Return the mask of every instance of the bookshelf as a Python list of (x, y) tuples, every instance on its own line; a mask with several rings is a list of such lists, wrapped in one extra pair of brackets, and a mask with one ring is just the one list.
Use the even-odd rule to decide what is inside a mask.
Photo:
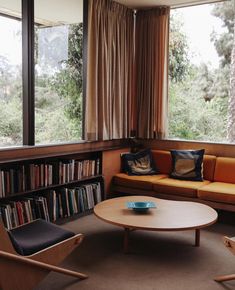
[(66, 218), (75, 217), (91, 212), (95, 204), (99, 203), (104, 198), (104, 185), (102, 173), (102, 151), (95, 151), (93, 152), (76, 153), (70, 154), (49, 155), (28, 158), (0, 161), (0, 211), (6, 228), (10, 229), (31, 221), (38, 218), (42, 218), (49, 221), (59, 223)]

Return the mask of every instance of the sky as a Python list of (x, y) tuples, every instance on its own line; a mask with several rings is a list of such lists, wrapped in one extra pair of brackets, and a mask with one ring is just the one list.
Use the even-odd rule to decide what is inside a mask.
[[(195, 64), (199, 64), (202, 62), (210, 63), (213, 68), (218, 67), (219, 61), (214, 45), (210, 41), (210, 36), (214, 28), (217, 33), (223, 31), (222, 24), (221, 20), (211, 15), (212, 5), (204, 5), (194, 6), (190, 7), (177, 9), (172, 10), (172, 13), (180, 13), (182, 19), (184, 23), (183, 29), (188, 37), (190, 50), (192, 54), (190, 60)], [(9, 61), (12, 65), (17, 64), (21, 64), (22, 60), (21, 33), (21, 22), (3, 17), (0, 16), (0, 31), (1, 39), (5, 39), (0, 44), (0, 55), (7, 57)]]
[(17, 65), (22, 63), (22, 45), (21, 26), (21, 22), (19, 21), (4, 17), (0, 16), (0, 33), (1, 37), (0, 50), (0, 56), (2, 56), (6, 57), (9, 61), (9, 63), (13, 65)]
[(210, 40), (210, 35), (214, 29), (218, 34), (225, 30), (222, 26), (222, 21), (218, 18), (211, 15), (213, 5), (209, 4), (203, 4), (205, 5), (193, 6), (184, 8), (176, 9), (171, 12), (176, 13), (180, 13), (180, 18), (184, 23), (182, 29), (186, 34), (188, 38), (189, 42), (188, 42), (191, 54), (190, 60), (195, 64), (199, 64), (203, 62), (210, 64), (212, 68), (217, 68), (219, 64), (219, 59), (213, 43)]

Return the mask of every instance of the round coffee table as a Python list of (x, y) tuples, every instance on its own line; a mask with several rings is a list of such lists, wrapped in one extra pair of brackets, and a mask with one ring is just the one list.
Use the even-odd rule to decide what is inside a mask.
[[(128, 196), (124, 197), (120, 197), (106, 200), (96, 205), (94, 209), (94, 214), (99, 218), (104, 221), (124, 228), (124, 252), (128, 252), (129, 237), (130, 231), (136, 230), (159, 231), (174, 231), (195, 230), (195, 246), (200, 246), (200, 229), (211, 225), (217, 221), (218, 216), (215, 210), (208, 206), (200, 203), (184, 201), (178, 201), (166, 200), (145, 196)], [(156, 208), (149, 209), (147, 212), (141, 213), (135, 211), (127, 208), (127, 202), (137, 202), (140, 201), (148, 201), (156, 203)]]

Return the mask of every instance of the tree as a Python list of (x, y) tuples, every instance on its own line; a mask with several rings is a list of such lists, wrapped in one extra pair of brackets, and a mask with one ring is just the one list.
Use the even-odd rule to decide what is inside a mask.
[[(223, 20), (224, 28), (224, 32), (222, 36), (214, 32), (211, 38), (217, 50), (220, 57), (220, 67), (216, 70), (206, 63), (196, 65), (190, 62), (189, 56), (187, 35), (184, 35), (185, 39), (185, 55), (187, 60), (186, 65), (183, 79), (175, 78), (170, 82), (169, 91), (170, 104), (169, 111), (169, 136), (175, 138), (179, 138), (195, 140), (201, 140), (225, 142), (227, 133), (226, 129), (228, 116), (229, 74), (231, 50), (232, 44), (223, 40), (230, 39), (233, 34), (233, 27), (231, 27), (232, 20), (230, 3), (225, 2), (217, 5), (214, 4), (213, 15)], [(171, 39), (180, 39), (177, 35), (179, 30), (182, 31), (183, 23), (177, 28), (170, 31), (171, 35)], [(173, 65), (173, 71), (177, 71), (177, 63), (175, 68)], [(174, 60), (179, 61), (180, 57), (176, 57)], [(171, 44), (169, 49), (172, 49)], [(222, 37), (223, 41), (219, 38)], [(169, 55), (173, 56), (173, 53)]]
[[(227, 137), (229, 142), (234, 143), (235, 141), (235, 33), (234, 33), (233, 44), (233, 46), (231, 56), (231, 60), (230, 79), (230, 88), (229, 107), (228, 121), (227, 132)], [(235, 32), (235, 20), (234, 22), (234, 32)]]
[(182, 26), (182, 22), (180, 19), (180, 15), (174, 12), (172, 12), (170, 22), (170, 29), (169, 52), (169, 72), (170, 80), (174, 82), (181, 82), (186, 76), (189, 70), (189, 66), (188, 49), (187, 38), (185, 34), (183, 33), (181, 28)]
[(213, 15), (219, 18), (223, 21), (223, 25), (227, 30), (219, 35), (214, 33), (213, 32), (212, 39), (218, 54), (221, 58), (221, 70), (227, 75), (227, 79), (229, 79), (228, 72), (230, 72), (230, 82), (231, 83), (227, 82), (227, 91), (229, 91), (228, 111), (227, 132), (227, 140), (233, 144), (235, 141), (235, 34), (234, 36), (235, 28), (235, 6), (234, 1), (225, 1), (223, 5), (217, 4), (213, 10)]
[(78, 138), (81, 136), (82, 124), (82, 93), (83, 77), (82, 64), (83, 66), (82, 58), (82, 54), (83, 48), (82, 44), (83, 38), (83, 23), (78, 24), (70, 25), (69, 40), (69, 44), (68, 59), (63, 61), (63, 69), (58, 73), (54, 79), (53, 86), (55, 86), (57, 92), (60, 97), (66, 100), (65, 112), (68, 118), (73, 122)]
[(225, 30), (222, 34), (218, 34), (214, 32), (211, 36), (211, 40), (213, 41), (218, 54), (221, 58), (221, 63), (222, 67), (227, 66), (225, 65), (230, 65), (231, 61), (231, 54), (233, 43), (234, 21), (235, 14), (233, 1), (224, 1), (226, 2), (216, 4), (212, 12), (212, 15), (219, 18), (223, 23)]

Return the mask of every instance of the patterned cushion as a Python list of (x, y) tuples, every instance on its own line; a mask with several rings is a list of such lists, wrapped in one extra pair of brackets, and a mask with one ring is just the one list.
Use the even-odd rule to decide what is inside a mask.
[(122, 154), (121, 159), (122, 157), (122, 161), (124, 172), (128, 174), (129, 175), (152, 175), (157, 173), (150, 149), (147, 149), (134, 154), (132, 153)]
[(203, 179), (202, 170), (202, 166), (204, 151), (206, 150), (202, 149), (200, 150), (171, 150), (172, 160), (172, 171), (170, 175), (171, 178), (179, 179), (184, 180), (198, 181), (202, 181)]

